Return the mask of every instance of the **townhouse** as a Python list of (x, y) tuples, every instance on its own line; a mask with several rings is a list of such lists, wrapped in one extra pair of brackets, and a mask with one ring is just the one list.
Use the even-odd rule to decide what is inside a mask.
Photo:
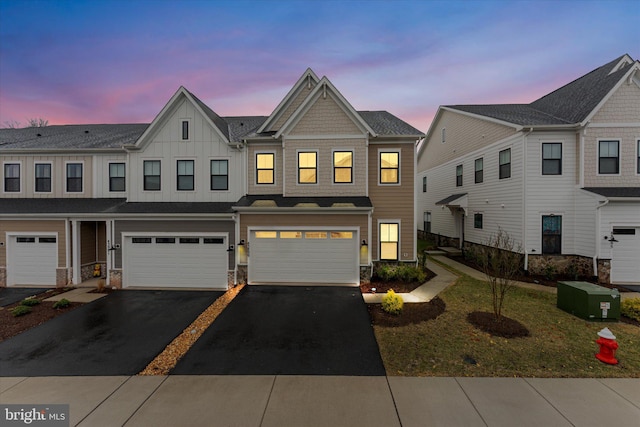
[(428, 234), (440, 243), (465, 249), (483, 243), (500, 228), (513, 237), (524, 255), (524, 269), (536, 274), (557, 273), (597, 277), (600, 283), (640, 284), (640, 63), (627, 55), (623, 55), (529, 104), (457, 105), (441, 106), (417, 153), (416, 195), (417, 201), (416, 226), (420, 232)]
[(370, 278), (374, 262), (414, 262), (416, 253), (414, 188), (415, 144), (424, 134), (386, 111), (356, 111), (326, 77), (320, 78), (308, 68), (269, 116), (221, 117), (184, 87), (180, 87), (150, 124), (72, 125), (0, 130), (0, 161), (2, 165), (2, 194), (0, 200), (0, 286), (80, 284), (94, 276), (96, 265), (110, 287), (172, 287), (224, 289), (236, 283), (326, 283), (355, 284)]

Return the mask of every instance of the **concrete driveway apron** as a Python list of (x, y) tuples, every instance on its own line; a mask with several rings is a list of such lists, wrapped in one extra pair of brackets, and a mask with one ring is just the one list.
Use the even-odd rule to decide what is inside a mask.
[(123, 290), (57, 317), (41, 325), (0, 343), (0, 376), (120, 375), (133, 375), (138, 373), (178, 335), (207, 307), (221, 295), (223, 291), (183, 291)]
[(272, 375), (332, 375), (377, 376), (386, 375), (365, 303), (358, 287), (298, 286), (247, 286), (242, 291), (223, 312), (180, 361), (171, 374), (191, 375), (195, 374)]

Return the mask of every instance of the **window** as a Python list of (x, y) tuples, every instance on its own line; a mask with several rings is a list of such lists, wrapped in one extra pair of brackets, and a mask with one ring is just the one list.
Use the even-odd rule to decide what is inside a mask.
[(211, 190), (228, 190), (228, 160), (211, 160), (211, 179), (210, 177), (211, 185)]
[(499, 179), (510, 178), (511, 174), (511, 149), (506, 149), (499, 152)]
[(317, 152), (298, 152), (298, 184), (317, 184)]
[(427, 212), (429, 211), (423, 213), (423, 230), (426, 232), (431, 232), (431, 212)]
[(35, 192), (51, 192), (51, 164), (45, 163), (40, 164), (36, 163), (35, 166)]
[(443, 143), (443, 145), (446, 141), (446, 128), (442, 128), (441, 135), (441, 143)]
[(20, 163), (5, 163), (4, 166), (4, 192), (20, 192)]
[(182, 124), (182, 140), (189, 140), (189, 121), (187, 120), (183, 120), (181, 124)]
[(321, 232), (314, 231), (310, 232), (305, 232), (305, 239), (327, 239), (327, 232)]
[(352, 183), (353, 153), (350, 151), (337, 151), (333, 153), (334, 181), (334, 183)]
[(399, 225), (396, 223), (380, 223), (380, 260), (398, 260), (398, 231)]
[(203, 243), (206, 244), (224, 244), (224, 238), (203, 238)]
[(161, 187), (161, 162), (158, 160), (149, 160), (143, 162), (144, 180), (143, 187), (145, 191), (160, 191)]
[(330, 238), (333, 239), (352, 239), (353, 237), (353, 233), (351, 232), (331, 232), (330, 234)]
[(56, 237), (39, 237), (38, 239), (39, 243), (56, 243), (57, 240)]
[(456, 166), (456, 186), (459, 187), (463, 185), (463, 165), (460, 165)]
[(256, 231), (255, 233), (255, 237), (258, 238), (277, 238), (277, 232), (275, 231)]
[(542, 143), (542, 175), (562, 175), (562, 143)]
[(125, 191), (125, 163), (109, 163), (109, 192), (121, 192)]
[(422, 192), (425, 193), (427, 192), (427, 178), (425, 175), (422, 180)]
[(152, 243), (152, 238), (150, 237), (133, 237), (132, 239), (132, 243), (137, 244), (148, 244)]
[(280, 238), (285, 239), (301, 239), (302, 237), (302, 232), (298, 231), (284, 231), (280, 232)]
[(265, 154), (256, 154), (256, 184), (274, 184), (274, 153), (269, 153)]
[(561, 254), (561, 241), (562, 217), (554, 215), (542, 216), (542, 254)]
[(177, 191), (194, 191), (194, 160), (177, 160)]
[(380, 184), (399, 184), (399, 152), (380, 152)]
[(619, 174), (619, 141), (615, 140), (607, 140), (605, 141), (599, 141), (598, 168), (598, 174)]
[(474, 171), (475, 179), (475, 183), (482, 183), (483, 181), (483, 158), (480, 158), (475, 160), (475, 173)]
[(155, 239), (156, 243), (157, 244), (175, 244), (176, 239), (173, 237), (158, 237)]
[(83, 165), (80, 163), (67, 163), (66, 168), (66, 192), (83, 192), (82, 178), (83, 180)]
[(179, 239), (179, 243), (182, 244), (198, 244), (200, 243), (200, 239), (196, 237), (183, 237)]
[(474, 216), (474, 228), (478, 229), (482, 229), (483, 227), (483, 214), (481, 213), (475, 213)]

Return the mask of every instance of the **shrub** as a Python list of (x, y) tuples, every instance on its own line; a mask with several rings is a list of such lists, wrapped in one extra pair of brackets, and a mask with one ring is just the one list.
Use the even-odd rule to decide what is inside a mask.
[(70, 301), (64, 298), (62, 298), (62, 299), (54, 303), (53, 307), (54, 309), (65, 308), (69, 306), (70, 305)]
[(635, 320), (640, 322), (640, 298), (632, 298), (621, 301), (621, 314), (627, 317)]
[(388, 281), (392, 280), (394, 276), (394, 272), (393, 267), (387, 264), (380, 264), (376, 270), (376, 274), (378, 278), (382, 281)]
[(31, 308), (29, 306), (23, 305), (19, 305), (10, 310), (11, 314), (15, 317), (17, 317), (25, 315), (31, 312)]
[(29, 307), (37, 305), (41, 303), (41, 301), (35, 298), (29, 297), (31, 298), (27, 298), (21, 301), (20, 305)]
[(385, 312), (396, 315), (400, 314), (402, 312), (403, 304), (403, 300), (401, 296), (397, 294), (392, 290), (390, 290), (382, 297), (382, 307)]
[(375, 275), (379, 280), (384, 282), (397, 281), (408, 283), (418, 282), (423, 283), (426, 279), (426, 273), (419, 267), (406, 264), (396, 265), (381, 264), (376, 269)]

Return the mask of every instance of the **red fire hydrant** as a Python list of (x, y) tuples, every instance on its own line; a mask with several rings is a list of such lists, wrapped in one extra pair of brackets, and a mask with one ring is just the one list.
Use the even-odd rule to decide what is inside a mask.
[(600, 352), (595, 355), (596, 358), (605, 363), (613, 365), (618, 364), (618, 360), (614, 357), (616, 351), (618, 347), (618, 343), (616, 342), (616, 338), (613, 334), (608, 328), (604, 328), (597, 334), (600, 338), (595, 341), (600, 347)]

